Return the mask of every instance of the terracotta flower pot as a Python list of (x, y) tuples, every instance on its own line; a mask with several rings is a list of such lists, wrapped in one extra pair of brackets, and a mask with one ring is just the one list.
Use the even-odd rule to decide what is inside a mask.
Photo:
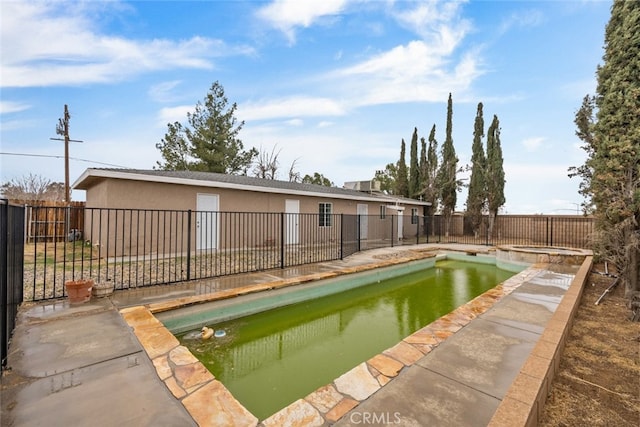
[(69, 281), (65, 282), (65, 286), (69, 301), (70, 304), (78, 304), (88, 302), (91, 298), (91, 294), (92, 288), (94, 283), (92, 279), (86, 279), (84, 280)]

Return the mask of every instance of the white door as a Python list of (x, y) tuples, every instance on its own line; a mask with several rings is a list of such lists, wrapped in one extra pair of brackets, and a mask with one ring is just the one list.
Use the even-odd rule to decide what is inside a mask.
[(294, 200), (286, 199), (285, 202), (285, 240), (286, 244), (299, 244), (299, 200)]
[(398, 228), (397, 232), (398, 240), (404, 239), (403, 238), (403, 211), (398, 210), (397, 221)]
[(219, 195), (211, 194), (197, 194), (196, 219), (196, 250), (217, 249), (218, 245), (219, 217)]
[(368, 225), (368, 204), (357, 204), (357, 215), (359, 216), (360, 224), (360, 239), (367, 239)]

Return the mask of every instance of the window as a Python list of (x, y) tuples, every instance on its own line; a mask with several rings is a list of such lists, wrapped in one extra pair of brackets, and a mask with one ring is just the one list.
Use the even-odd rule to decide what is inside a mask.
[(319, 221), (318, 225), (321, 227), (332, 227), (332, 203), (319, 203)]
[(382, 205), (380, 207), (380, 219), (385, 219), (386, 217), (386, 206)]
[(418, 224), (418, 208), (411, 208), (411, 224)]

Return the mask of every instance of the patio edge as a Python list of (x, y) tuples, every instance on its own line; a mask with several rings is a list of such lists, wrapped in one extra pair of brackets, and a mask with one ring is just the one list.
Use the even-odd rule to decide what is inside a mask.
[(533, 427), (537, 426), (543, 412), (544, 406), (554, 378), (558, 371), (567, 338), (571, 329), (589, 273), (593, 265), (593, 255), (588, 255), (585, 259), (533, 350), (527, 359), (505, 395), (488, 425), (490, 427), (510, 427), (516, 425), (520, 426)]

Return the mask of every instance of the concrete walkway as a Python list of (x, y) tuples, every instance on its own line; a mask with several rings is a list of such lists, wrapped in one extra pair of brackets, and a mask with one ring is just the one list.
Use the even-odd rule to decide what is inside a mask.
[[(159, 378), (155, 368), (131, 329), (117, 311), (124, 307), (154, 303), (281, 279), (351, 268), (372, 263), (381, 256), (391, 256), (410, 247), (398, 247), (359, 253), (346, 260), (183, 284), (117, 292), (111, 297), (72, 307), (65, 300), (22, 306), (9, 351), (8, 370), (3, 372), (1, 398), (1, 426), (182, 426), (197, 425), (192, 416)], [(576, 274), (577, 267), (555, 266), (547, 268), (441, 344), (342, 417), (335, 425), (361, 425), (366, 418), (369, 425), (393, 424), (399, 418), (402, 425), (488, 425), (495, 414), (501, 414), (500, 406), (540, 341), (541, 336)], [(486, 251), (486, 247), (466, 247), (461, 250)], [(289, 425), (306, 425), (292, 418)], [(325, 418), (325, 425), (333, 424)]]
[[(570, 286), (579, 266), (571, 267), (550, 265), (536, 274), (495, 305), (445, 341), (404, 372), (400, 376), (349, 413), (342, 417), (336, 426), (350, 426), (361, 425), (366, 416), (373, 420), (376, 415), (384, 422), (374, 422), (373, 425), (384, 425), (387, 420), (397, 420), (402, 426), (485, 426), (489, 425), (498, 407), (540, 338), (563, 296)], [(512, 426), (523, 425), (514, 422), (505, 424)]]

